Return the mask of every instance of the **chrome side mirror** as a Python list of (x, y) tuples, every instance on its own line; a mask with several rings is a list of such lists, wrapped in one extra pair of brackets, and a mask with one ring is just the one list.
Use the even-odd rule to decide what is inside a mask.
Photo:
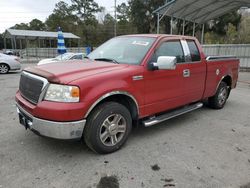
[(158, 57), (158, 58), (156, 63), (154, 63), (154, 67), (158, 68), (160, 70), (174, 70), (176, 68), (177, 58), (174, 56), (162, 56)]

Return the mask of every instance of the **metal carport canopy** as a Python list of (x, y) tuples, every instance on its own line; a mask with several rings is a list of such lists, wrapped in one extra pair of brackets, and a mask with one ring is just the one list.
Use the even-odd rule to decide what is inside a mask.
[[(40, 39), (53, 38), (57, 38), (58, 34), (57, 32), (40, 31), (28, 30), (21, 30), (11, 29), (7, 29), (5, 33), (5, 38), (11, 38), (16, 37), (18, 39), (26, 39), (24, 38), (34, 39), (39, 37)], [(62, 33), (64, 34), (64, 38), (75, 39), (79, 39), (81, 38), (71, 33)]]
[(250, 1), (248, 0), (170, 0), (164, 5), (153, 12), (163, 16), (167, 15), (168, 16), (200, 24), (206, 23), (206, 22), (219, 17), (233, 10), (236, 10), (242, 7), (250, 7)]
[[(41, 31), (29, 30), (23, 30), (11, 29), (7, 29), (4, 34), (4, 49), (6, 49), (6, 39), (11, 39), (12, 50), (17, 48), (17, 40), (19, 40), (19, 44), (21, 47), (19, 48), (22, 48), (22, 40), (26, 39), (25, 40), (26, 45), (27, 47), (27, 40), (38, 40), (38, 46), (40, 49), (40, 39), (43, 40), (44, 40), (48, 39), (50, 42), (50, 47), (51, 45), (51, 41), (52, 39), (56, 39), (58, 36), (58, 32)], [(64, 32), (63, 34), (65, 39), (77, 39), (78, 41), (78, 47), (79, 45), (80, 37), (75, 35), (71, 33), (66, 33)]]

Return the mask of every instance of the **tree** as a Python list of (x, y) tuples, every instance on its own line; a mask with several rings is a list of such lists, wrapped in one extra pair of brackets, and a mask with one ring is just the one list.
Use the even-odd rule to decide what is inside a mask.
[(0, 34), (0, 50), (4, 48), (4, 43), (3, 34)]
[(242, 20), (239, 27), (238, 33), (239, 41), (237, 42), (242, 43), (248, 43), (249, 45), (250, 41), (250, 12), (249, 14), (245, 14), (242, 18)]
[(25, 23), (22, 23), (18, 24), (13, 25), (15, 26), (10, 27), (10, 29), (14, 29), (25, 30), (29, 30), (29, 25)]
[(29, 30), (38, 30), (42, 31), (46, 30), (46, 25), (41, 21), (37, 19), (33, 19), (29, 24)]
[(90, 22), (90, 24), (92, 20), (96, 20), (95, 14), (102, 11), (102, 7), (98, 7), (100, 6), (93, 0), (70, 0), (72, 1), (72, 5), (71, 7), (72, 9), (79, 18), (83, 21), (87, 23)]
[(26, 30), (46, 30), (46, 25), (41, 21), (37, 19), (33, 19), (31, 22), (27, 23), (23, 23), (17, 24), (12, 27), (11, 28), (11, 29)]
[(226, 35), (227, 41), (224, 41), (229, 44), (234, 44), (238, 42), (238, 37), (236, 27), (232, 24), (230, 22), (227, 28)]
[(211, 25), (213, 26), (210, 29), (210, 31), (212, 31), (218, 34), (219, 35), (226, 35), (228, 27), (230, 23), (238, 29), (239, 24), (241, 20), (241, 14), (238, 13), (238, 11), (233, 11), (231, 12), (213, 20)]
[(98, 34), (96, 29), (98, 25), (98, 22), (95, 16), (95, 14), (102, 11), (103, 9), (103, 7), (99, 7), (99, 5), (93, 0), (72, 0), (72, 4), (71, 7), (73, 11), (73, 14), (79, 18), (78, 23), (78, 24), (81, 28), (81, 32), (85, 43), (87, 45), (93, 45), (94, 42), (97, 37)]
[(71, 7), (66, 3), (62, 1), (61, 1), (56, 4), (52, 14), (47, 18), (45, 22), (49, 30), (56, 31), (56, 29), (60, 26), (63, 30), (64, 31), (69, 32), (75, 29), (77, 25), (78, 19), (77, 17), (73, 15), (73, 11)]
[(128, 7), (125, 3), (121, 3), (123, 4), (117, 6), (117, 19), (118, 23), (128, 23), (130, 21), (129, 18), (129, 5)]
[[(157, 16), (156, 14), (152, 14), (154, 10), (165, 4), (166, 0), (149, 0), (145, 1), (139, 0), (129, 0), (128, 2), (130, 11), (129, 12), (130, 18), (133, 24), (136, 26), (139, 33), (152, 33), (156, 31), (157, 20)], [(165, 33), (169, 33), (170, 27), (170, 18), (166, 17), (164, 17), (161, 22), (162, 24), (163, 22), (164, 26), (163, 32)]]

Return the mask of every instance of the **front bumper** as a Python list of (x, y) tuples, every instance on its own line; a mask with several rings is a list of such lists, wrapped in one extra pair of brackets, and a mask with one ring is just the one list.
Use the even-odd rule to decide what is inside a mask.
[(19, 117), (20, 124), (21, 124), (27, 129), (29, 129), (35, 133), (42, 136), (58, 139), (69, 140), (75, 139), (79, 139), (83, 136), (82, 135), (86, 121), (85, 119), (80, 121), (68, 122), (62, 122), (50, 121), (42, 119), (37, 118), (33, 116), (22, 108), (20, 105), (16, 104)]
[(10, 66), (10, 70), (12, 71), (21, 70), (21, 64), (20, 63), (16, 63), (11, 65)]

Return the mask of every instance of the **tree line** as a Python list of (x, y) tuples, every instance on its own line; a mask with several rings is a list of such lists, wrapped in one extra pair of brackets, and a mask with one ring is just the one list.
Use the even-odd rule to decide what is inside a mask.
[[(63, 1), (57, 3), (52, 13), (47, 18), (45, 22), (35, 19), (28, 23), (20, 23), (13, 26), (12, 29), (36, 30), (45, 31), (55, 31), (60, 26), (63, 30), (63, 32), (71, 32), (81, 37), (81, 46), (97, 46), (114, 36), (114, 28), (115, 20), (117, 23), (117, 35), (133, 34), (140, 33), (156, 33), (157, 17), (152, 12), (164, 4), (167, 0), (149, 0), (145, 1), (139, 0), (130, 0), (126, 3), (123, 3), (117, 6), (117, 20), (114, 19), (113, 12), (109, 13), (106, 9), (93, 0), (71, 0), (71, 4), (68, 4)], [(238, 11), (233, 11), (221, 17), (206, 23), (205, 28), (205, 43), (250, 43), (250, 25), (248, 24), (250, 20), (250, 16), (247, 11), (243, 13)], [(170, 17), (165, 16), (161, 22), (161, 26), (160, 33), (170, 33)], [(182, 20), (174, 20), (174, 34), (182, 34)], [(192, 35), (192, 23), (185, 26), (185, 33), (188, 35)], [(199, 36), (201, 28), (198, 27), (196, 36)], [(2, 44), (1, 39), (1, 34), (0, 37), (0, 45)]]

